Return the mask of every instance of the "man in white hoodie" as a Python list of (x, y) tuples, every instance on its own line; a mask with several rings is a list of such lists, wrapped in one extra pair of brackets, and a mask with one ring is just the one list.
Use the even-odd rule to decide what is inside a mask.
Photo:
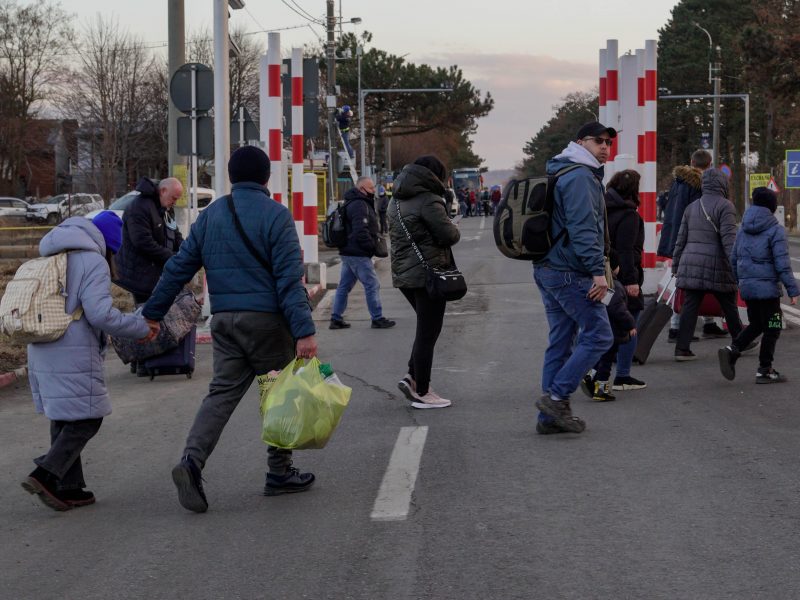
[(539, 434), (570, 432), (579, 433), (585, 429), (584, 421), (572, 415), (569, 402), (570, 396), (578, 387), (582, 378), (613, 343), (613, 337), (603, 299), (609, 290), (605, 275), (605, 218), (603, 176), (603, 165), (608, 159), (617, 131), (595, 121), (582, 126), (565, 150), (547, 163), (547, 174), (558, 177), (555, 185), (551, 232), (552, 239), (557, 240), (546, 257), (534, 265), (534, 278), (541, 294), (549, 325), (549, 344), (545, 353), (542, 380), (543, 395), (536, 404), (540, 411), (536, 428)]

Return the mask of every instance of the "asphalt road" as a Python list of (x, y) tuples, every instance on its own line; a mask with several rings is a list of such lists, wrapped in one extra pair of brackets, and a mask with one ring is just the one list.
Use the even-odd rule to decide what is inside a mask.
[[(315, 472), (319, 481), (309, 493), (270, 498), (262, 497), (266, 452), (260, 441), (257, 390), (252, 388), (234, 415), (204, 473), (211, 510), (195, 515), (180, 508), (169, 476), (210, 375), (210, 346), (201, 346), (195, 378), (136, 379), (114, 357), (106, 364), (114, 411), (85, 452), (85, 472), (98, 504), (64, 513), (54, 513), (23, 492), (18, 483), (32, 467), (31, 458), (47, 448), (47, 421), (33, 412), (25, 385), (0, 391), (0, 597), (12, 599), (226, 598), (425, 599), (593, 598), (702, 599), (797, 598), (800, 594), (798, 435), (800, 412), (795, 383), (755, 388), (755, 357), (743, 357), (736, 382), (726, 382), (717, 371), (716, 350), (722, 342), (702, 341), (692, 346), (700, 361), (676, 364), (664, 333), (647, 364), (633, 372), (650, 384), (647, 390), (622, 393), (615, 403), (594, 404), (578, 394), (572, 409), (589, 423), (583, 435), (538, 436), (534, 431), (536, 399), (547, 326), (528, 263), (506, 260), (494, 249), (489, 224), (476, 217), (462, 221), (463, 238), (455, 253), (471, 284), (468, 296), (449, 307), (434, 366), (434, 389), (454, 402), (448, 410), (411, 410), (396, 388), (410, 349), (414, 321), (410, 307), (390, 283), (387, 260), (378, 262), (385, 315), (399, 322), (393, 330), (371, 330), (360, 286), (353, 291), (346, 318), (354, 324), (352, 330), (328, 331), (326, 301), (318, 308), (320, 351), (353, 390), (352, 401), (331, 443), (325, 450), (297, 452), (296, 465)], [(789, 329), (779, 342), (776, 367), (799, 382), (800, 333)], [(379, 508), (388, 506), (393, 520), (382, 520)]]

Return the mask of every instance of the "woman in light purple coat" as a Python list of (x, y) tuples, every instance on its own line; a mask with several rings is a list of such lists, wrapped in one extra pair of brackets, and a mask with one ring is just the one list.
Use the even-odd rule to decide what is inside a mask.
[(99, 430), (103, 418), (112, 412), (102, 370), (107, 344), (107, 335), (139, 339), (150, 336), (150, 329), (141, 315), (123, 314), (112, 306), (110, 265), (112, 256), (120, 247), (122, 235), (122, 220), (111, 211), (104, 211), (91, 220), (81, 217), (70, 218), (44, 236), (39, 246), (41, 256), (49, 256), (68, 251), (66, 312), (71, 313), (82, 306), (84, 315), (71, 323), (62, 337), (53, 342), (28, 344), (29, 377), (36, 410), (50, 419), (51, 447), (46, 454), (35, 459), (36, 468), (22, 483), (22, 487), (31, 494), (36, 494), (46, 506), (61, 511), (93, 503), (95, 499), (91, 492), (85, 490), (80, 454), (87, 443)]

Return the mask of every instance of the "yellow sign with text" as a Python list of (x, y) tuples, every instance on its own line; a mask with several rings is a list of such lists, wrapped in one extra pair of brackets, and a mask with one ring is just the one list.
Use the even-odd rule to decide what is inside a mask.
[(188, 170), (186, 165), (180, 164), (175, 164), (173, 167), (173, 171), (172, 176), (180, 180), (183, 187), (183, 192), (180, 199), (176, 202), (176, 206), (180, 208), (184, 208), (188, 207), (188, 196), (189, 192), (188, 183)]
[(758, 187), (767, 187), (769, 184), (772, 177), (770, 173), (751, 173), (749, 177), (750, 185), (750, 191)]

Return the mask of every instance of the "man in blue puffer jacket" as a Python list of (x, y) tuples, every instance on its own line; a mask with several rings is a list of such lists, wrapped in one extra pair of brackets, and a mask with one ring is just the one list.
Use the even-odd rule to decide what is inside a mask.
[(546, 257), (534, 266), (534, 278), (542, 297), (549, 325), (549, 344), (545, 354), (542, 378), (543, 395), (536, 404), (540, 411), (536, 429), (541, 434), (568, 432), (581, 433), (585, 428), (585, 422), (571, 414), (569, 399), (584, 376), (614, 342), (605, 306), (601, 303), (609, 289), (605, 274), (605, 212), (603, 178), (603, 164), (607, 161), (616, 131), (597, 122), (590, 122), (580, 128), (574, 141), (561, 153), (547, 163), (547, 173), (551, 176), (571, 167), (558, 178), (555, 187), (551, 232), (553, 239), (560, 236)]
[[(233, 193), (216, 201), (202, 213), (176, 255), (166, 263), (162, 277), (143, 309), (143, 315), (154, 322), (161, 320), (182, 288), (202, 266), (205, 270), (211, 303), (214, 373), (208, 392), (197, 414), (187, 440), (183, 458), (172, 473), (182, 507), (197, 512), (206, 512), (208, 505), (202, 485), (200, 473), (217, 442), (227, 421), (257, 375), (284, 368), (295, 357), (310, 358), (316, 355), (315, 328), (307, 295), (302, 281), (303, 271), (300, 246), (294, 223), (287, 209), (270, 198), (266, 185), (270, 174), (270, 162), (265, 153), (257, 147), (247, 146), (236, 150), (227, 164)], [(269, 447), (265, 495), (304, 491), (312, 485), (315, 476), (291, 467), (291, 451)], [(240, 234), (235, 223), (234, 210), (243, 230)], [(242, 235), (249, 239), (252, 252)]]
[(772, 367), (775, 347), (782, 328), (782, 316), (780, 300), (782, 295), (781, 282), (785, 287), (793, 305), (797, 302), (800, 292), (794, 277), (784, 227), (775, 220), (774, 213), (777, 207), (777, 195), (766, 187), (758, 187), (752, 192), (752, 204), (746, 211), (732, 250), (731, 261), (741, 297), (746, 301), (749, 324), (734, 340), (732, 344), (719, 350), (720, 370), (729, 381), (735, 379), (735, 364), (742, 350), (763, 333), (759, 355), (759, 366), (756, 377), (756, 384), (785, 382), (785, 378)]

